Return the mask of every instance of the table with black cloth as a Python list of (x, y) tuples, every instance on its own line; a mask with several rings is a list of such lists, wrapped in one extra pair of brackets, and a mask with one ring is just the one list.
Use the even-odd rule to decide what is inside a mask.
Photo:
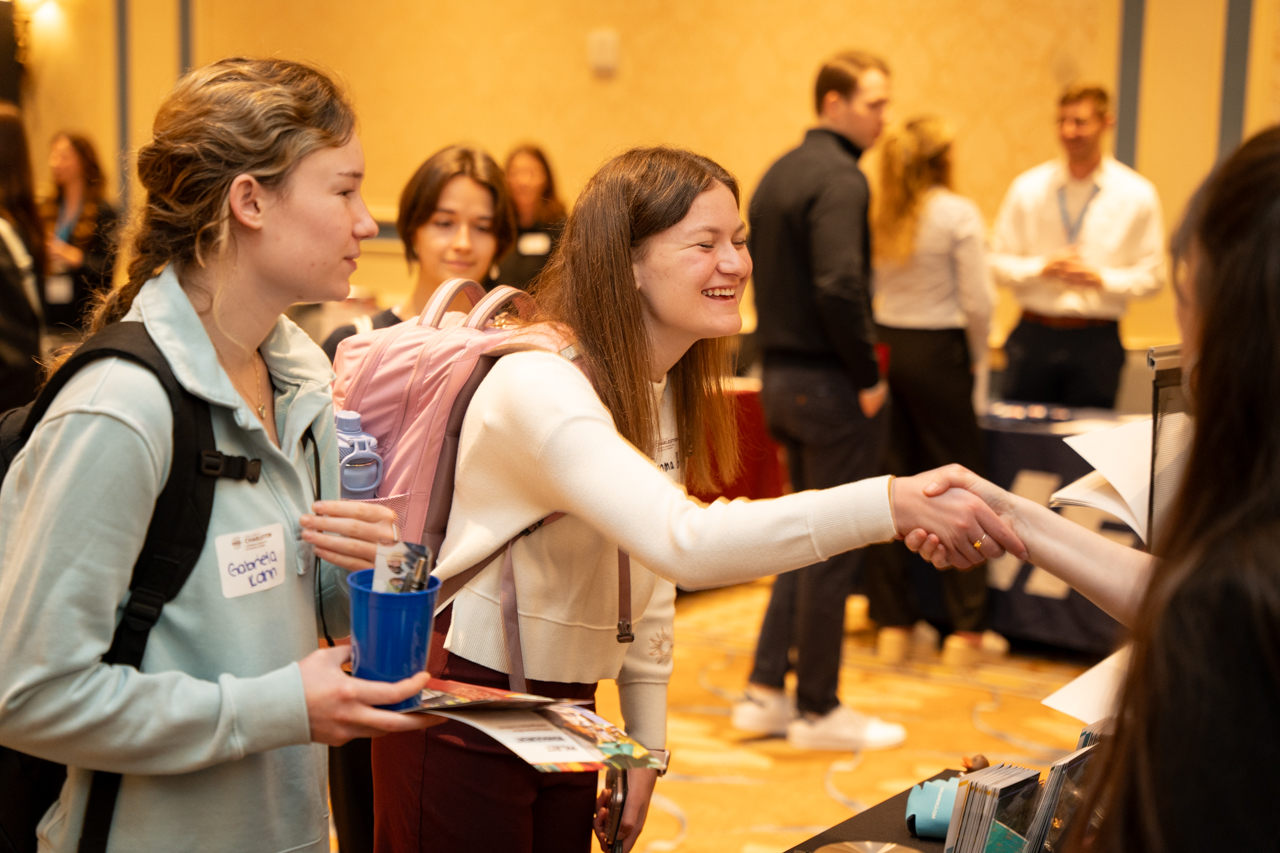
[[(917, 838), (908, 831), (905, 820), (907, 801), (911, 789), (908, 789), (790, 849), (787, 853), (814, 853), (825, 846), (852, 841), (870, 841), (900, 844), (927, 853), (941, 853), (945, 844), (940, 840)], [(930, 778), (944, 781), (960, 774), (959, 770), (946, 770)]]
[[(1010, 569), (1009, 579), (1001, 584), (995, 561), (988, 569), (988, 622), (990, 629), (1006, 637), (1037, 642), (1091, 654), (1104, 655), (1114, 652), (1122, 630), (1118, 623), (1075, 590), (1060, 589), (1061, 597), (1045, 593), (1032, 574), (1044, 572), (1025, 562)], [(1062, 439), (1087, 431), (1120, 425), (1133, 418), (1098, 409), (1053, 410), (1054, 419), (1029, 417), (1024, 406), (995, 403), (993, 413), (979, 418), (987, 443), (989, 479), (1000, 487), (1016, 491), (1019, 475), (1047, 475), (1058, 480), (1057, 489), (1070, 484), (1094, 469)], [(913, 555), (907, 564), (921, 617), (945, 627), (947, 617), (935, 568)], [(1138, 546), (1142, 544), (1127, 526), (1108, 517), (1101, 523), (1098, 531)]]

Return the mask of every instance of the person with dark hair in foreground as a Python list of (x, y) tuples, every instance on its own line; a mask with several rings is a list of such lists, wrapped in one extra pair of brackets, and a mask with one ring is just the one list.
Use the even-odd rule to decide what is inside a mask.
[[(1173, 246), (1183, 378), (1195, 429), (1183, 482), (1155, 545), (1156, 558), (1121, 546), (955, 467), (938, 472), (937, 489), (962, 485), (988, 502), (1023, 538), (1033, 561), (1076, 588), (1133, 631), (1133, 651), (1119, 703), (1114, 737), (1104, 743), (1101, 767), (1078, 814), (1101, 817), (1074, 824), (1067, 849), (1111, 853), (1195, 853), (1206, 850), (1270, 850), (1276, 847), (1275, 804), (1280, 798), (1280, 728), (1280, 478), (1280, 362), (1274, 350), (1280, 333), (1280, 132), (1275, 126), (1254, 136), (1217, 168), (1192, 200)], [(917, 530), (906, 541), (937, 565), (944, 565), (949, 549)]]

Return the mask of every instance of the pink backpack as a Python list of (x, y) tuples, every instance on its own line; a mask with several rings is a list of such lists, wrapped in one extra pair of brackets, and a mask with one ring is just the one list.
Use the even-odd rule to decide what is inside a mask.
[[(377, 451), (384, 461), (383, 476), (374, 501), (395, 511), (404, 540), (428, 546), (436, 556), (444, 540), (451, 506), (460, 434), (467, 408), (476, 390), (501, 355), (534, 349), (554, 351), (572, 360), (573, 350), (544, 328), (494, 326), (493, 321), (507, 304), (513, 302), (528, 316), (534, 304), (526, 293), (504, 285), (487, 294), (477, 282), (455, 278), (439, 286), (417, 319), (350, 337), (339, 344), (333, 365), (337, 375), (333, 390), (335, 409), (360, 412), (362, 430), (377, 438)], [(460, 588), (504, 552), (502, 587), (504, 622), (513, 689), (524, 693), (523, 663), (519, 645), (511, 548), (519, 538), (564, 515), (558, 512), (532, 524), (486, 559), (443, 583), (437, 600), (443, 606)], [(631, 642), (629, 557), (619, 551), (619, 642)], [(458, 293), (465, 293), (474, 305), (468, 315), (446, 311)]]

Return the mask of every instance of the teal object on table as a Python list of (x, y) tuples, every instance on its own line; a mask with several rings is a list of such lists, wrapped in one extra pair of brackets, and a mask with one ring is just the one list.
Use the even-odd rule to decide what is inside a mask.
[(945, 781), (926, 781), (913, 787), (909, 793), (906, 812), (906, 822), (909, 830), (921, 838), (931, 838), (944, 839), (947, 833), (959, 783), (959, 776)]

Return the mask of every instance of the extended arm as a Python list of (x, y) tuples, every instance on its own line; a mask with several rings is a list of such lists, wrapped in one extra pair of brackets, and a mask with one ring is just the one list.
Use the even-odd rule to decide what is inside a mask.
[[(981, 498), (1009, 523), (1027, 548), (1028, 560), (1064, 581), (1124, 625), (1132, 626), (1154, 567), (1150, 555), (1119, 544), (1069, 521), (1051, 510), (999, 488), (956, 464), (936, 471), (936, 485), (928, 490), (932, 494), (941, 494), (951, 487), (964, 488)], [(939, 567), (947, 565), (947, 549), (919, 531), (914, 531), (906, 537), (906, 544)]]

